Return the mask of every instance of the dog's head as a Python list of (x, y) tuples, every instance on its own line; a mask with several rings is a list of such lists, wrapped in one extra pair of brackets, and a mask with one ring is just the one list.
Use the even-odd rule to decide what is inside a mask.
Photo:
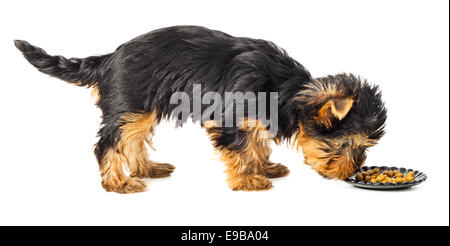
[(322, 175), (328, 178), (345, 179), (354, 173), (355, 169), (364, 163), (366, 156), (366, 149), (376, 144), (383, 135), (386, 116), (386, 110), (377, 86), (373, 86), (350, 74), (341, 74), (317, 79), (305, 85), (305, 89), (300, 92), (295, 99), (302, 105), (302, 113), (299, 122), (300, 131), (296, 137), (297, 144), (301, 146), (304, 154), (305, 162)]

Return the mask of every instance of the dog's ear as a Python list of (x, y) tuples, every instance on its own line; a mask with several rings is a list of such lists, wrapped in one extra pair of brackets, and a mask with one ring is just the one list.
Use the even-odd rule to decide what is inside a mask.
[(327, 100), (319, 109), (314, 119), (320, 124), (324, 125), (326, 128), (331, 127), (331, 122), (335, 119), (342, 120), (348, 113), (352, 107), (354, 101), (352, 97), (341, 97), (337, 98), (332, 98)]
[(356, 90), (361, 84), (360, 79), (352, 75), (342, 74), (330, 76), (315, 79), (303, 85), (304, 87), (298, 94), (295, 99), (299, 102), (305, 115), (319, 125), (325, 126), (327, 128), (332, 127), (332, 124), (345, 118), (351, 109), (356, 98)]

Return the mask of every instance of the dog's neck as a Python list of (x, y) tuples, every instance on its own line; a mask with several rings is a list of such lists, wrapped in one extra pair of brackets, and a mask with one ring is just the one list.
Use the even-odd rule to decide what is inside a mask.
[(280, 84), (278, 94), (279, 92), (278, 104), (279, 110), (278, 114), (279, 130), (276, 138), (279, 140), (286, 140), (291, 138), (295, 134), (299, 131), (299, 127), (298, 122), (300, 118), (302, 113), (301, 106), (295, 100), (296, 95), (302, 90), (304, 89), (304, 85), (312, 79), (310, 77), (300, 76), (294, 76)]

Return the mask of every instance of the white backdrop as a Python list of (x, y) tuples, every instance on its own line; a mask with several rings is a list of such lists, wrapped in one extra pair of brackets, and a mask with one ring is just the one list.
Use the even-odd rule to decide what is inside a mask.
[[(0, 95), (0, 154), (0, 225), (449, 225), (449, 22), (448, 1), (219, 1), (81, 1), (42, 1), (1, 1), (0, 66), (1, 70)], [(151, 152), (153, 160), (174, 163), (177, 168), (172, 177), (148, 181), (148, 192), (126, 195), (105, 192), (101, 187), (98, 166), (92, 152), (100, 119), (100, 110), (95, 107), (89, 89), (79, 88), (42, 74), (28, 64), (13, 44), (13, 39), (24, 39), (50, 53), (72, 57), (84, 57), (113, 51), (116, 47), (134, 37), (157, 28), (181, 24), (200, 25), (223, 31), (235, 36), (245, 36), (270, 40), (284, 48), (316, 77), (343, 72), (356, 73), (381, 86), (388, 111), (387, 134), (368, 154), (366, 165), (393, 165), (419, 169), (429, 175), (426, 182), (409, 190), (394, 192), (383, 192), (358, 189), (339, 181), (324, 180), (304, 163), (302, 155), (284, 146), (274, 146), (272, 160), (286, 164), (292, 172), (288, 177), (274, 180), (274, 189), (263, 192), (233, 192), (226, 185), (223, 164), (219, 162), (205, 133), (198, 125), (189, 124), (176, 130), (173, 122), (163, 123), (157, 128), (154, 142), (157, 152)], [(379, 211), (384, 216), (361, 220), (358, 214)], [(397, 214), (386, 217), (387, 212)]]

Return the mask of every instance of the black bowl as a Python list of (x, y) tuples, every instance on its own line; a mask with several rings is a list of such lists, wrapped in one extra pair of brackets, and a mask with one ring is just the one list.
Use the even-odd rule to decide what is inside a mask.
[[(419, 171), (411, 169), (407, 169), (402, 167), (398, 168), (397, 167), (377, 166), (372, 166), (368, 167), (364, 166), (357, 170), (354, 174), (344, 181), (357, 187), (369, 189), (386, 190), (402, 189), (411, 187), (419, 184), (423, 182), (427, 179), (427, 176), (423, 173)], [(378, 168), (381, 174), (385, 170), (390, 171), (397, 170), (401, 173), (405, 174), (411, 171), (414, 172), (415, 179), (411, 182), (397, 183), (388, 183), (384, 184), (380, 182), (372, 183), (374, 182), (356, 181), (356, 173), (363, 172), (374, 169), (374, 168)]]

